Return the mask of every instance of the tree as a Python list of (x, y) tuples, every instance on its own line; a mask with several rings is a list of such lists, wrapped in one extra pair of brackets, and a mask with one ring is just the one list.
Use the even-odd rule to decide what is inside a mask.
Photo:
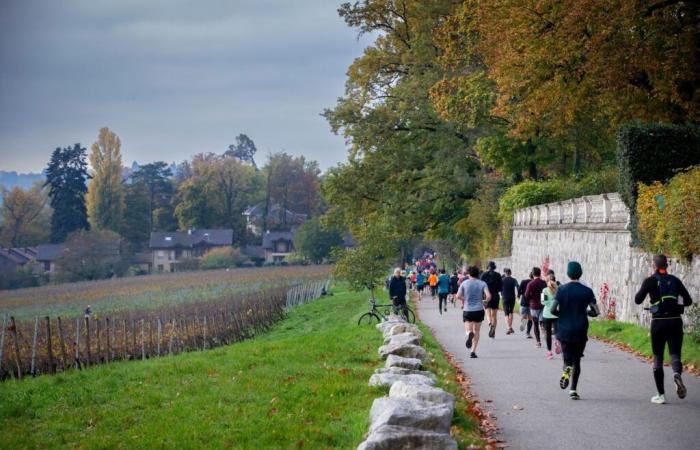
[(123, 275), (128, 266), (120, 256), (120, 238), (118, 234), (108, 230), (80, 230), (69, 235), (65, 242), (65, 249), (62, 256), (57, 262), (57, 279), (61, 281), (70, 282), (85, 280), (94, 280)]
[(121, 234), (128, 243), (128, 249), (129, 253), (134, 253), (147, 248), (151, 232), (150, 225), (151, 213), (150, 191), (147, 185), (141, 181), (137, 181), (125, 186), (125, 208), (122, 226)]
[(27, 190), (16, 187), (9, 191), (3, 188), (1, 192), (3, 201), (0, 213), (2, 220), (2, 230), (0, 236), (0, 243), (7, 247), (15, 247), (30, 246), (46, 242), (49, 236), (49, 229), (50, 212), (47, 206), (48, 200), (47, 193), (43, 191), (41, 185), (39, 184)]
[(148, 206), (149, 210), (148, 219), (148, 225), (149, 231), (155, 231), (154, 224), (154, 211), (157, 209), (169, 204), (172, 197), (173, 189), (169, 179), (172, 175), (172, 171), (165, 162), (159, 161), (141, 166), (132, 176), (133, 181), (144, 183), (148, 191)]
[(86, 182), (89, 177), (87, 170), (87, 164), (85, 160), (86, 148), (80, 148), (80, 144), (74, 144), (74, 147), (56, 148), (52, 154), (51, 159), (46, 170), (46, 181), (44, 185), (49, 187), (49, 195), (53, 214), (51, 218), (51, 242), (62, 242), (68, 234), (78, 230), (89, 228), (85, 200), (85, 195), (87, 191)]
[(92, 227), (99, 229), (106, 229), (119, 232), (124, 208), (124, 197), (122, 173), (122, 163), (120, 151), (121, 142), (116, 134), (110, 131), (106, 126), (99, 131), (98, 139), (91, 147), (90, 161), (93, 171), (93, 178), (88, 188), (87, 201), (88, 216)]
[(298, 229), (294, 237), (294, 245), (297, 252), (315, 264), (319, 264), (331, 255), (332, 250), (342, 245), (343, 241), (343, 236), (337, 229), (324, 227), (317, 217), (304, 223)]
[(264, 170), (267, 176), (266, 195), (266, 204), (265, 219), (267, 217), (270, 207), (275, 204), (281, 206), (279, 221), (282, 228), (288, 228), (285, 211), (288, 210), (309, 216), (315, 216), (320, 211), (320, 198), (319, 194), (320, 180), (320, 170), (316, 161), (308, 160), (304, 156), (295, 157), (284, 152), (280, 152), (270, 155)]
[(229, 145), (228, 149), (224, 154), (227, 156), (232, 156), (237, 158), (242, 162), (246, 162), (250, 164), (255, 168), (257, 168), (254, 158), (257, 149), (252, 139), (251, 139), (245, 134), (239, 134), (236, 138), (236, 144)]
[(175, 208), (175, 216), (181, 229), (200, 228), (210, 228), (214, 222), (213, 218), (214, 214), (213, 208), (210, 200), (207, 195), (207, 180), (204, 178), (193, 178), (181, 183), (178, 194), (178, 202)]

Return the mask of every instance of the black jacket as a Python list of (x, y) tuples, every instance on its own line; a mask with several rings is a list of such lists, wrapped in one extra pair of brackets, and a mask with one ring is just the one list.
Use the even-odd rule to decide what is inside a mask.
[(390, 298), (397, 297), (399, 301), (405, 301), (406, 297), (406, 283), (404, 278), (400, 277), (392, 276), (389, 285), (389, 294)]

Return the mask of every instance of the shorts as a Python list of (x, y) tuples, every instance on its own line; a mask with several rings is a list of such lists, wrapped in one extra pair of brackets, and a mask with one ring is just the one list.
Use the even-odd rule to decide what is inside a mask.
[(565, 359), (570, 359), (581, 358), (584, 356), (584, 352), (586, 345), (587, 341), (560, 341), (562, 352)]
[(448, 293), (439, 293), (438, 296), (439, 296), (439, 300), (444, 301), (448, 300), (447, 299)]
[(530, 308), (530, 315), (532, 319), (538, 321), (538, 322), (542, 322), (543, 318), (543, 309), (534, 309)]
[(485, 304), (487, 305), (485, 307), (488, 309), (493, 309), (497, 310), (499, 307), (500, 298), (495, 298), (494, 300), (493, 298)]
[(458, 287), (456, 286), (452, 286), (451, 285), (449, 294), (456, 295), (458, 292)]
[(520, 313), (521, 317), (529, 316), (530, 314), (530, 308), (526, 306), (522, 306), (522, 304), (520, 308)]
[(417, 288), (418, 292), (422, 292), (424, 288), (424, 285), (423, 284), (419, 284), (415, 287)]
[(483, 322), (485, 315), (485, 311), (483, 310), (479, 310), (477, 311), (463, 311), (463, 322)]
[(437, 293), (437, 286), (430, 286), (430, 290), (432, 295), (435, 296)]
[(508, 301), (504, 300), (503, 302), (503, 306), (504, 314), (507, 315), (513, 314), (515, 303), (515, 301)]

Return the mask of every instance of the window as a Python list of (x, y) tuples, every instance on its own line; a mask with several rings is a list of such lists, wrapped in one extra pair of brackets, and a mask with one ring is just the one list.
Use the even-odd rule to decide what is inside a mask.
[(163, 258), (165, 256), (165, 252), (162, 250), (158, 250), (157, 253), (157, 257), (159, 258)]
[(164, 270), (164, 266), (161, 264), (160, 263), (157, 267), (157, 271), (160, 273), (162, 273)]
[(168, 255), (169, 260), (175, 260), (175, 252), (176, 251), (173, 250), (169, 251), (169, 257)]
[(172, 241), (172, 237), (170, 236), (166, 236), (164, 239), (169, 242)]

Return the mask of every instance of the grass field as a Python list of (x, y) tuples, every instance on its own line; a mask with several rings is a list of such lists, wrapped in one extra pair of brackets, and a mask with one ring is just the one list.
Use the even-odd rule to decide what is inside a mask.
[[(366, 385), (370, 375), (381, 363), (377, 356), (377, 348), (382, 342), (381, 334), (373, 327), (358, 327), (355, 320), (367, 309), (365, 293), (350, 293), (337, 289), (335, 295), (296, 308), (268, 334), (240, 343), (211, 350), (140, 362), (119, 363), (17, 382), (0, 383), (0, 448), (312, 448), (353, 448), (361, 442), (368, 427), (368, 413), (373, 400), (386, 392)], [(434, 340), (426, 333), (424, 346), (432, 355), (430, 366), (446, 389), (458, 393), (452, 370)], [(461, 399), (457, 406), (453, 432), (461, 441), (461, 448), (481, 441), (473, 419), (465, 412), (468, 405)]]
[[(627, 345), (632, 349), (646, 356), (652, 356), (650, 336), (649, 329), (638, 325), (625, 323), (612, 320), (590, 320), (589, 335)], [(684, 339), (682, 352), (682, 361), (686, 364), (692, 365), (696, 368), (700, 368), (700, 342), (686, 335)], [(665, 357), (666, 362), (670, 362), (668, 355), (668, 350), (666, 350)]]

